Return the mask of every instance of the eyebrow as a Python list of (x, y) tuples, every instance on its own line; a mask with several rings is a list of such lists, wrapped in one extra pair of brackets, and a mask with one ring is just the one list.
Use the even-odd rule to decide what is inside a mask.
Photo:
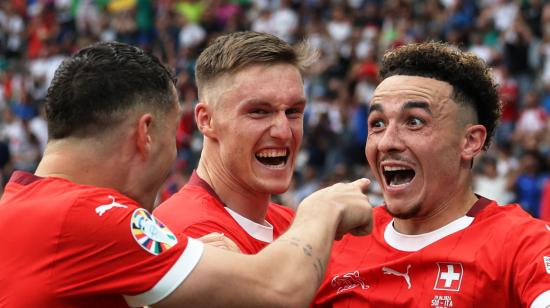
[[(429, 107), (429, 104), (425, 102), (419, 101), (410, 101), (405, 103), (402, 107), (402, 111), (409, 109), (419, 108), (424, 110), (431, 115), (432, 113)], [(382, 112), (383, 114), (383, 108), (382, 104), (378, 103), (371, 105), (368, 112), (368, 115), (375, 111)]]
[[(256, 98), (250, 98), (241, 102), (240, 104), (247, 106), (257, 106), (268, 105), (272, 105), (272, 104), (269, 100), (265, 100)], [(303, 98), (291, 103), (290, 102), (290, 106), (302, 105), (306, 105), (307, 103), (307, 99)]]
[(405, 103), (402, 108), (402, 110), (418, 108), (425, 110), (427, 113), (431, 115), (432, 113), (431, 111), (428, 103), (420, 101), (412, 101)]

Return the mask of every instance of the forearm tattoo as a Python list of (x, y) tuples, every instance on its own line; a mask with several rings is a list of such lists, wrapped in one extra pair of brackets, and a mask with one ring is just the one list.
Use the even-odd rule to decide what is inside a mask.
[(302, 244), (299, 238), (293, 237), (289, 239), (283, 238), (279, 238), (279, 242), (287, 242), (291, 245), (302, 249), (303, 253), (307, 256), (313, 259), (313, 263), (312, 264), (315, 270), (318, 283), (319, 285), (322, 281), (324, 276), (325, 268), (320, 258), (313, 255), (313, 247), (309, 244)]

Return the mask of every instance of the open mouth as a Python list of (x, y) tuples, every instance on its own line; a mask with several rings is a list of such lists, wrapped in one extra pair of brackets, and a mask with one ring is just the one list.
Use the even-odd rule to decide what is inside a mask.
[(402, 166), (383, 166), (383, 174), (386, 182), (388, 186), (392, 187), (396, 187), (403, 186), (411, 182), (415, 176), (415, 170)]
[(256, 159), (262, 164), (267, 166), (276, 168), (283, 167), (286, 163), (288, 159), (288, 149), (266, 149), (260, 151), (255, 154)]

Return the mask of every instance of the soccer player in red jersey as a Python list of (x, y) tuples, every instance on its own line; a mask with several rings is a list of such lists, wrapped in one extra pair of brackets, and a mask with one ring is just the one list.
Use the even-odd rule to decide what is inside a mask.
[(382, 188), (385, 204), (374, 209), (374, 226), (372, 234), (362, 238), (348, 236), (335, 244), (325, 279), (314, 301), (314, 307), (525, 307), (547, 307), (550, 303), (550, 226), (531, 217), (517, 205), (499, 206), (494, 202), (472, 192), (472, 160), (488, 146), (500, 112), (500, 103), (489, 68), (473, 55), (442, 43), (424, 43), (407, 45), (387, 52), (383, 58), (380, 74), (383, 80), (374, 92), (368, 117), (368, 136), (365, 151), (369, 164)]
[(45, 153), (35, 173), (16, 172), (10, 180), (0, 201), (0, 268), (0, 307), (122, 307), (152, 305), (166, 307), (187, 305), (191, 307), (249, 306), (307, 306), (321, 281), (333, 238), (359, 227), (358, 233), (369, 232), (371, 208), (361, 190), (368, 182), (364, 179), (348, 184), (339, 184), (313, 194), (303, 202), (290, 230), (255, 256), (238, 254), (206, 245), (179, 232), (173, 232), (148, 212), (152, 207), (155, 196), (175, 157), (175, 133), (179, 117), (179, 104), (171, 73), (154, 57), (135, 47), (119, 43), (98, 43), (82, 50), (61, 64), (48, 91), (46, 105), (49, 139)]
[(235, 242), (243, 253), (256, 253), (284, 232), (292, 221), (293, 213), (291, 209), (270, 202), (271, 195), (285, 192), (290, 185), (296, 158), (303, 134), (303, 116), (306, 102), (301, 72), (312, 59), (312, 54), (306, 43), (293, 47), (273, 35), (254, 32), (236, 32), (219, 37), (198, 57), (196, 68), (196, 78), (200, 100), (195, 110), (195, 118), (199, 129), (204, 136), (203, 148), (200, 161), (189, 182), (178, 192), (158, 207), (154, 213), (173, 230), (195, 237), (219, 231)]

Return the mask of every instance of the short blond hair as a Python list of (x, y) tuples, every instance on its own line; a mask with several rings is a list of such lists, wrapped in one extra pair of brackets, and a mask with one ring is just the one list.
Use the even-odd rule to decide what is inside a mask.
[(200, 98), (203, 98), (203, 91), (206, 86), (225, 74), (237, 72), (251, 65), (260, 64), (270, 65), (275, 64), (290, 64), (294, 66), (302, 73), (317, 57), (317, 53), (310, 46), (307, 41), (303, 41), (293, 46), (273, 35), (269, 34), (250, 31), (236, 32), (220, 36), (200, 54), (196, 63), (195, 78)]

